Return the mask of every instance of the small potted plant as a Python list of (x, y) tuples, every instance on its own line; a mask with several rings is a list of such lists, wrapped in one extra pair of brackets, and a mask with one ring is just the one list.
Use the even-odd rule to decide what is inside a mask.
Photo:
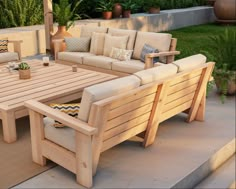
[(22, 79), (30, 79), (31, 77), (30, 66), (25, 62), (21, 62), (18, 66), (19, 74), (19, 78)]
[[(59, 0), (59, 3), (54, 3), (53, 6), (53, 12), (52, 12), (54, 17), (58, 23), (58, 29), (56, 33), (52, 36), (51, 41), (51, 53), (54, 54), (54, 47), (53, 40), (60, 39), (64, 39), (64, 37), (69, 37), (73, 36), (67, 31), (74, 23), (76, 19), (77, 20), (81, 19), (81, 17), (80, 15), (76, 13), (77, 8), (78, 8), (82, 1), (83, 0), (80, 0), (73, 5), (73, 7), (71, 3), (69, 3), (69, 0)], [(65, 48), (65, 44), (63, 44), (61, 48), (64, 50)]]
[(224, 33), (221, 34), (217, 36), (210, 36), (210, 42), (208, 46), (209, 47), (208, 51), (203, 51), (201, 52), (205, 53), (208, 58), (209, 59), (216, 62), (214, 71), (213, 72), (213, 77), (219, 92), (221, 93), (221, 99), (222, 103), (224, 103), (226, 95), (235, 95), (236, 91), (236, 37), (236, 31), (227, 28)]
[(112, 17), (112, 12), (114, 4), (115, 3), (111, 0), (100, 0), (97, 5), (96, 11), (101, 12), (102, 12), (103, 18), (106, 19), (111, 19)]
[(132, 11), (137, 9), (137, 5), (132, 1), (134, 0), (127, 0), (123, 1), (123, 3), (121, 3), (123, 11), (123, 18), (129, 18), (131, 14), (131, 10)]
[(148, 0), (144, 2), (144, 9), (148, 11), (149, 14), (156, 14), (160, 13), (160, 2), (161, 4), (160, 0)]

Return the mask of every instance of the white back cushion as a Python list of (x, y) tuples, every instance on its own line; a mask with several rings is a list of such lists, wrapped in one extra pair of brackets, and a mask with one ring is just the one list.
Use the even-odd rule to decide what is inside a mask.
[(129, 30), (121, 29), (109, 28), (108, 30), (108, 34), (112, 35), (113, 36), (129, 36), (129, 37), (127, 45), (127, 49), (129, 50), (133, 50), (134, 48), (134, 44), (137, 32), (136, 30)]
[[(137, 38), (136, 38), (134, 50), (133, 57), (135, 59), (140, 59), (141, 54), (144, 44), (147, 44), (155, 48), (160, 52), (165, 51), (169, 51), (172, 35), (170, 34), (162, 33), (144, 32), (138, 32), (137, 34)], [(166, 62), (166, 58), (162, 57), (160, 57), (161, 62)]]
[(92, 37), (93, 32), (102, 33), (107, 33), (108, 28), (103, 27), (89, 26), (82, 26), (81, 29), (80, 33), (80, 37)]
[(86, 88), (84, 90), (82, 97), (80, 111), (78, 117), (79, 119), (84, 121), (87, 122), (88, 120), (92, 104), (97, 101), (102, 100), (109, 97), (117, 95), (122, 93), (136, 88), (140, 86), (140, 79), (134, 76), (129, 76), (121, 78), (120, 78), (102, 83)]
[(141, 85), (147, 84), (152, 82), (160, 80), (165, 78), (169, 78), (171, 76), (176, 74), (177, 72), (178, 67), (172, 64), (168, 64), (163, 66), (158, 66), (153, 68), (141, 71), (134, 73), (134, 75), (141, 79)]
[(181, 59), (177, 60), (172, 63), (178, 67), (178, 72), (181, 72), (185, 70), (194, 68), (201, 64), (206, 63), (206, 56), (205, 56), (201, 54), (198, 54), (191, 56)]

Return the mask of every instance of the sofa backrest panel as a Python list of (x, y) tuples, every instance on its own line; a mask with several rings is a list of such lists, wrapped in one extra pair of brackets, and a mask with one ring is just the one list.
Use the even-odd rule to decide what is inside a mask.
[(155, 86), (143, 88), (141, 86), (137, 91), (124, 96), (122, 94), (122, 98), (118, 99), (114, 101), (110, 104), (110, 109), (108, 113), (107, 122), (104, 129), (102, 150), (100, 151), (104, 151), (114, 146), (119, 143), (128, 139), (146, 130), (150, 119), (153, 108), (153, 106), (155, 99), (157, 88), (156, 84)]
[(137, 32), (136, 30), (131, 30), (119, 29), (109, 28), (108, 30), (108, 34), (116, 36), (129, 36), (128, 42), (127, 44), (127, 48), (128, 50), (132, 50), (134, 49), (134, 45)]
[(138, 77), (141, 81), (141, 85), (144, 85), (153, 82), (163, 79), (168, 78), (171, 76), (175, 75), (177, 72), (178, 67), (172, 64), (167, 64), (163, 66), (159, 66), (152, 68), (144, 70), (134, 73), (134, 75)]
[[(140, 59), (141, 54), (144, 44), (147, 44), (157, 49), (161, 52), (164, 51), (169, 51), (170, 46), (171, 42), (172, 35), (170, 34), (162, 33), (144, 32), (137, 32), (137, 36), (136, 38), (134, 50), (133, 57), (135, 59)], [(162, 57), (160, 57), (161, 62), (167, 63), (166, 62), (166, 58)]]
[(184, 71), (188, 69), (192, 69), (202, 64), (206, 63), (206, 58), (207, 60), (206, 56), (205, 56), (201, 54), (198, 54), (191, 56), (181, 59), (177, 60), (172, 63), (178, 67), (178, 72), (180, 72)]
[(200, 102), (206, 90), (206, 86), (212, 72), (215, 63), (208, 63), (197, 66), (197, 68), (192, 69), (179, 73), (174, 77), (170, 78), (168, 84), (167, 88), (161, 96), (162, 102), (163, 104), (160, 113), (159, 117), (159, 121), (161, 122), (177, 114), (190, 108), (192, 108), (190, 111), (194, 108), (199, 109), (193, 106), (200, 106)]
[(107, 33), (108, 28), (103, 27), (89, 26), (82, 26), (81, 29), (80, 33), (80, 37), (92, 37), (93, 32), (102, 33)]
[(83, 121), (88, 122), (88, 120), (92, 104), (97, 101), (113, 96), (114, 96), (129, 90), (134, 89), (140, 86), (140, 79), (139, 79), (135, 76), (128, 76), (126, 77), (120, 78), (102, 83), (89, 87), (84, 89), (82, 97), (80, 110), (78, 118)]

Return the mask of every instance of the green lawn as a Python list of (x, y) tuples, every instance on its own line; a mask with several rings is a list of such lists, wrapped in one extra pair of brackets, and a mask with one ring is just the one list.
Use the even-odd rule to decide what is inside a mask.
[[(209, 37), (209, 36), (222, 34), (221, 33), (225, 31), (226, 26), (219, 25), (215, 24), (205, 24), (207, 25), (202, 25), (194, 26), (183, 28), (176, 30), (168, 31), (168, 33), (171, 33), (174, 37), (178, 39), (177, 45), (177, 49), (182, 53), (175, 58), (178, 59), (189, 56), (195, 54), (201, 53), (201, 51), (205, 51), (210, 47), (208, 47), (210, 42)], [(231, 30), (235, 30), (236, 32), (236, 27), (235, 25), (233, 26), (229, 26), (227, 27)]]

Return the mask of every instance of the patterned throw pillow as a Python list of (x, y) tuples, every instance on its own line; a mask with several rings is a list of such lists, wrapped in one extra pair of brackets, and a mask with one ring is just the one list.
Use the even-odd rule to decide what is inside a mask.
[(121, 49), (113, 47), (112, 48), (112, 52), (111, 50), (110, 57), (116, 59), (117, 59), (121, 61), (129, 61), (131, 58), (133, 51), (134, 50), (129, 50)]
[(89, 37), (73, 38), (75, 37), (65, 37), (66, 49), (66, 51), (73, 52), (89, 52), (91, 38)]
[[(151, 53), (158, 53), (159, 51), (155, 48), (154, 48), (151, 46), (147, 44), (145, 44), (143, 48), (141, 53), (140, 60), (143, 62), (145, 62), (145, 55)], [(153, 57), (153, 63), (155, 63), (159, 61), (159, 57), (155, 57), (154, 59)]]
[[(57, 104), (53, 103), (48, 106), (52, 107), (54, 109), (58, 110), (67, 114), (73, 117), (78, 117), (78, 115), (80, 108), (80, 103), (64, 104)], [(57, 121), (54, 121), (56, 122), (52, 125), (55, 127), (65, 127), (65, 125)]]
[(8, 52), (8, 39), (6, 38), (2, 39), (0, 39), (0, 53)]

